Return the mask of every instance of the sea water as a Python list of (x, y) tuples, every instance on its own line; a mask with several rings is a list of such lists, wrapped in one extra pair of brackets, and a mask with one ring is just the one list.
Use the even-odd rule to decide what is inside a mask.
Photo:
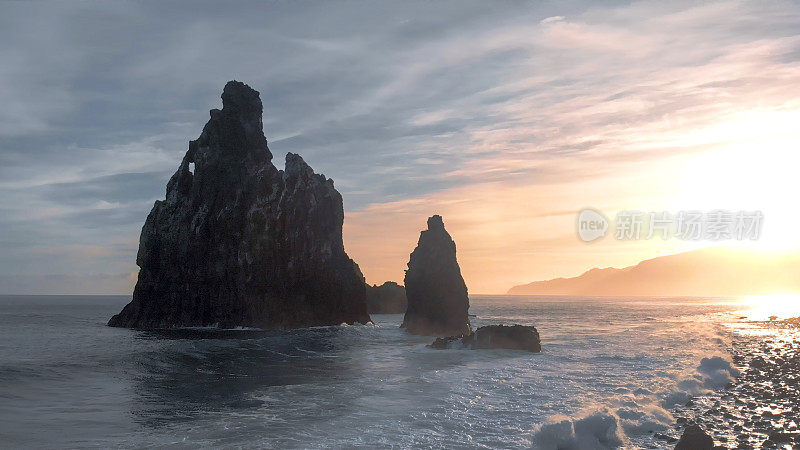
[(0, 301), (0, 447), (218, 447), (313, 448), (324, 447), (553, 448), (672, 447), (653, 437), (655, 433), (676, 430), (670, 408), (694, 395), (722, 387), (737, 373), (727, 361), (734, 329), (726, 325), (739, 320), (744, 305), (739, 300), (676, 298), (593, 298), (530, 296), (471, 296), (472, 327), (496, 323), (535, 325), (542, 338), (542, 354), (505, 350), (430, 349), (426, 346), (433, 338), (410, 336), (398, 327), (403, 315), (372, 315), (374, 325), (325, 327), (283, 331), (187, 329), (148, 332), (106, 327), (106, 321), (131, 299), (123, 296), (1, 296)]

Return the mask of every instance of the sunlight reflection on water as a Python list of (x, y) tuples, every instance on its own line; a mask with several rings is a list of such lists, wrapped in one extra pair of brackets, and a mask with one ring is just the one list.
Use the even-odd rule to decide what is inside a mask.
[(757, 295), (745, 297), (743, 302), (747, 309), (741, 312), (751, 320), (764, 321), (774, 319), (786, 319), (800, 316), (800, 295), (796, 294), (772, 294), (768, 295)]

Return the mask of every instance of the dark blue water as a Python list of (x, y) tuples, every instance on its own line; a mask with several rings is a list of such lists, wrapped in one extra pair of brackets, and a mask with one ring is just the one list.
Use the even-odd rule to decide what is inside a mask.
[[(598, 410), (618, 423), (622, 446), (662, 445), (651, 439), (650, 430), (671, 428), (673, 420), (663, 399), (676, 393), (678, 381), (687, 376), (696, 377), (701, 357), (725, 354), (729, 334), (722, 325), (741, 303), (684, 299), (594, 299), (496, 296), (480, 296), (472, 298), (473, 327), (493, 323), (536, 324), (543, 338), (544, 354), (513, 351), (431, 350), (424, 345), (431, 339), (410, 336), (398, 329), (401, 315), (374, 315), (375, 326), (329, 327), (279, 332), (247, 330), (181, 330), (146, 332), (106, 327), (106, 320), (130, 300), (122, 296), (1, 296), (0, 301), (0, 447), (186, 447), (253, 446), (277, 448), (415, 446), (517, 448), (548, 445), (554, 439), (571, 439), (541, 425), (560, 413), (577, 419)], [(587, 434), (609, 432), (601, 426)]]

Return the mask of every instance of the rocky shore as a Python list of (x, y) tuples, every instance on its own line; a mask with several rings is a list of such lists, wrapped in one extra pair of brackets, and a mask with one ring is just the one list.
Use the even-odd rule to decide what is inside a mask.
[(748, 449), (765, 448), (800, 449), (800, 332), (797, 328), (800, 320), (791, 319), (787, 321), (777, 321), (754, 324), (759, 332), (746, 337), (737, 338), (732, 344), (733, 361), (742, 373), (726, 389), (706, 395), (696, 397), (672, 410), (677, 422), (675, 433), (656, 434), (655, 438), (671, 444), (676, 443), (682, 430), (694, 424), (698, 425), (713, 438), (717, 448)]

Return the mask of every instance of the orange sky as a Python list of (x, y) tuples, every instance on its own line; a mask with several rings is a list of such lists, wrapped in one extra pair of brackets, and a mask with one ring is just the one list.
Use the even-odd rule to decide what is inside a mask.
[[(763, 211), (765, 217), (761, 240), (745, 244), (766, 249), (789, 250), (798, 248), (800, 217), (796, 201), (800, 111), (800, 63), (777, 57), (799, 44), (796, 38), (755, 39), (720, 48), (679, 32), (688, 16), (677, 14), (651, 18), (634, 26), (616, 26), (562, 18), (508, 29), (481, 42), (458, 42), (459, 48), (475, 46), (480, 52), (512, 45), (539, 49), (515, 66), (512, 85), (498, 85), (494, 94), (561, 78), (604, 78), (604, 82), (575, 94), (569, 86), (513, 97), (495, 109), (508, 119), (500, 126), (473, 126), (466, 135), (442, 137), (435, 142), (446, 150), (477, 155), (462, 165), (442, 169), (442, 179), (467, 177), (474, 182), (394, 202), (377, 203), (346, 213), (345, 240), (347, 251), (359, 263), (369, 283), (402, 280), (406, 263), (428, 215), (441, 214), (458, 247), (458, 258), (471, 293), (502, 293), (515, 284), (562, 276), (575, 276), (590, 268), (632, 265), (644, 259), (714, 244), (710, 242), (661, 241), (619, 242), (610, 237), (588, 245), (576, 239), (575, 216), (582, 207), (597, 208), (612, 219), (619, 210), (665, 211), (726, 209)], [(578, 54), (586, 56), (580, 65), (536, 65), (542, 47), (563, 53), (565, 61)], [(687, 52), (699, 55), (718, 53), (699, 64), (661, 64), (686, 57)], [(437, 112), (428, 111), (419, 120), (438, 120), (471, 112), (448, 109)], [(695, 14), (724, 17), (730, 11), (719, 5), (695, 9)], [(442, 59), (448, 47), (441, 44)]]
[(786, 165), (787, 149), (769, 148), (751, 152), (759, 158), (725, 159), (735, 150), (725, 149), (650, 163), (640, 162), (622, 165), (616, 174), (574, 182), (568, 179), (541, 184), (527, 183), (523, 180), (494, 181), (459, 187), (412, 199), (372, 205), (360, 211), (346, 213), (345, 242), (347, 251), (360, 265), (369, 283), (380, 283), (387, 280), (402, 282), (405, 266), (428, 216), (437, 213), (444, 217), (446, 227), (457, 243), (459, 264), (472, 293), (503, 293), (513, 285), (537, 280), (577, 275), (592, 267), (627, 266), (652, 257), (718, 244), (710, 241), (648, 240), (629, 242), (615, 240), (611, 234), (598, 241), (586, 244), (577, 238), (575, 226), (577, 212), (586, 207), (597, 208), (612, 220), (619, 210), (666, 211), (674, 214), (682, 210), (761, 210), (765, 216), (760, 239), (755, 242), (724, 242), (769, 250), (796, 250), (800, 236), (793, 226), (800, 223), (797, 207), (791, 207), (793, 194), (789, 181), (796, 166)]

